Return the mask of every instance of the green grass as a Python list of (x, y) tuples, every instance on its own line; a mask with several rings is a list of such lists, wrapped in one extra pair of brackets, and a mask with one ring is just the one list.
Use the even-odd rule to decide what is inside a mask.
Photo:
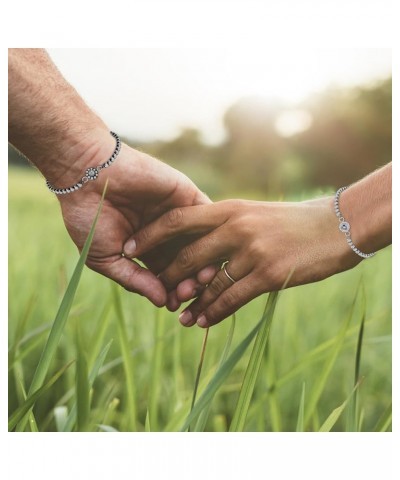
[[(42, 390), (33, 400), (29, 390), (50, 332), (79, 258), (77, 250), (70, 240), (63, 225), (57, 200), (48, 192), (41, 177), (35, 171), (11, 169), (9, 175), (9, 411), (12, 429), (25, 416), (24, 429), (44, 431), (70, 430), (123, 431), (177, 431), (184, 429), (214, 431), (237, 429), (248, 431), (295, 431), (344, 430), (386, 431), (391, 429), (391, 248), (386, 249), (354, 269), (321, 282), (283, 291), (263, 336), (260, 322), (267, 299), (265, 294), (237, 312), (235, 320), (229, 319), (210, 329), (199, 378), (196, 382), (205, 331), (195, 327), (187, 329), (180, 326), (176, 314), (154, 308), (146, 299), (117, 288), (107, 279), (84, 267), (70, 311), (57, 344), (48, 360), (46, 378), (41, 378)], [(195, 383), (198, 387), (192, 414), (189, 418)], [(359, 287), (362, 278), (365, 294)], [(34, 403), (32, 414), (27, 414)]]

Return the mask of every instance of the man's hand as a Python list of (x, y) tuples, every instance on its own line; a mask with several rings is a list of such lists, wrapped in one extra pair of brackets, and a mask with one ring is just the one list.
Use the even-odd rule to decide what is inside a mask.
[[(133, 149), (123, 143), (119, 156), (111, 167), (101, 172), (97, 180), (86, 184), (81, 190), (59, 197), (65, 224), (72, 239), (81, 251), (97, 210), (106, 179), (109, 180), (105, 201), (97, 225), (93, 241), (88, 255), (87, 264), (90, 268), (114, 280), (128, 290), (145, 296), (157, 306), (164, 306), (167, 302), (167, 291), (156, 275), (173, 259), (176, 253), (186, 243), (181, 241), (170, 242), (141, 258), (152, 271), (147, 270), (126, 256), (122, 255), (124, 243), (139, 229), (165, 212), (178, 206), (188, 206), (209, 203), (209, 199), (183, 174), (150, 156)], [(107, 159), (106, 149), (100, 149), (98, 160), (92, 159), (91, 164), (96, 165)], [(170, 296), (170, 308), (174, 310), (179, 307), (172, 292)]]
[[(175, 292), (170, 292), (168, 297), (165, 289), (155, 275), (173, 258), (182, 241), (173, 241), (142, 258), (154, 273), (144, 269), (130, 259), (122, 257), (123, 245), (139, 228), (171, 208), (201, 204), (209, 201), (186, 176), (149, 156), (123, 145), (120, 154), (111, 167), (102, 171), (96, 181), (87, 183), (82, 189), (59, 197), (66, 226), (78, 249), (82, 248), (97, 210), (107, 176), (110, 182), (87, 262), (91, 268), (115, 280), (127, 289), (144, 295), (157, 305), (166, 305), (173, 311), (181, 305)], [(108, 127), (85, 103), (75, 90), (62, 76), (46, 52), (41, 49), (9, 49), (9, 94), (8, 98), (9, 116), (9, 141), (27, 157), (55, 187), (67, 187), (76, 183), (83, 175), (87, 168), (102, 164), (109, 158), (115, 147), (115, 139), (111, 137)], [(190, 299), (197, 282), (189, 279), (186, 283), (186, 294)]]

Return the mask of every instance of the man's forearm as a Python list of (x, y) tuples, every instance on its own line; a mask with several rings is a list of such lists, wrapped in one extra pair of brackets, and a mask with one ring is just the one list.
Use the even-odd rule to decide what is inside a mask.
[(44, 49), (9, 49), (9, 141), (34, 163), (37, 167), (53, 184), (61, 185), (73, 183), (83, 174), (82, 170), (99, 158), (106, 158), (115, 146), (115, 142), (109, 134), (107, 126), (85, 103), (72, 86), (65, 80)]

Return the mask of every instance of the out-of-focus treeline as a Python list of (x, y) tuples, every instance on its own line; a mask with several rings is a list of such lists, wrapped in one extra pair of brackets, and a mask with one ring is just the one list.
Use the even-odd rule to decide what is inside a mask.
[(346, 89), (331, 89), (309, 99), (296, 107), (311, 114), (312, 123), (307, 130), (289, 137), (280, 136), (276, 128), (276, 121), (287, 108), (284, 104), (253, 98), (241, 99), (227, 110), (223, 119), (226, 132), (226, 140), (218, 146), (209, 146), (203, 143), (199, 131), (189, 128), (184, 129), (178, 137), (169, 142), (156, 142), (139, 146), (144, 150), (164, 160), (187, 174), (210, 195), (223, 196), (238, 192), (260, 194), (264, 196), (285, 197), (298, 194), (309, 189), (337, 187), (351, 183), (391, 160), (392, 150), (392, 81), (389, 79), (371, 87), (361, 87)]
[[(198, 130), (188, 127), (182, 130), (178, 137), (170, 141), (158, 141), (143, 143), (134, 138), (124, 138), (128, 143), (167, 162), (185, 173), (212, 198), (242, 194), (254, 196), (285, 198), (315, 188), (334, 188), (351, 183), (391, 160), (392, 152), (392, 80), (388, 79), (372, 86), (343, 89), (332, 88), (318, 95), (314, 95), (295, 108), (307, 112), (311, 121), (309, 128), (290, 136), (282, 136), (276, 127), (277, 120), (289, 108), (282, 103), (259, 98), (242, 98), (225, 112), (223, 120), (226, 132), (225, 140), (218, 146), (205, 144)], [(15, 161), (15, 154), (10, 152), (10, 161)]]

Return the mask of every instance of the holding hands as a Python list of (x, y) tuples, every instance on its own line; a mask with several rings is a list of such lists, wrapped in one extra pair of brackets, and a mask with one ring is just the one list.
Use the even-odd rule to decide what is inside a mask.
[[(174, 259), (158, 276), (168, 290), (177, 289), (178, 300), (187, 300), (189, 287), (193, 287), (193, 280), (185, 280), (197, 276), (197, 288), (199, 295), (180, 315), (180, 322), (187, 327), (196, 323), (202, 327), (208, 327), (219, 322), (262, 293), (281, 289), (290, 274), (289, 287), (322, 279), (355, 265), (359, 260), (347, 246), (338, 230), (331, 198), (324, 198), (319, 200), (299, 203), (269, 202), (257, 202), (238, 200), (229, 200), (207, 205), (180, 208), (172, 210), (146, 226), (134, 236), (136, 251), (129, 250), (129, 242), (125, 248), (125, 255), (140, 256), (167, 242), (193, 235), (201, 237), (185, 246)], [(203, 269), (209, 265), (224, 265), (220, 270)]]
[[(208, 327), (219, 322), (262, 293), (281, 289), (286, 282), (288, 287), (319, 281), (332, 275), (352, 268), (362, 260), (349, 246), (341, 230), (335, 214), (334, 196), (303, 202), (258, 202), (238, 200), (229, 200), (211, 204), (174, 209), (147, 225), (125, 244), (124, 251), (127, 256), (140, 256), (162, 245), (172, 245), (178, 240), (187, 244), (158, 276), (169, 292), (176, 290), (177, 301), (183, 301), (198, 296), (180, 315), (180, 322), (187, 327), (196, 323), (201, 327)], [(364, 252), (369, 253), (391, 244), (391, 163), (343, 191), (340, 200), (340, 212), (352, 226), (351, 240)], [(193, 235), (199, 237), (193, 242), (187, 242)], [(209, 265), (223, 266), (219, 270)]]
[[(98, 207), (107, 177), (109, 182), (106, 197), (87, 261), (89, 267), (117, 282), (128, 290), (145, 296), (157, 306), (166, 305), (172, 311), (177, 310), (182, 302), (196, 298), (180, 315), (182, 325), (206, 327), (216, 324), (262, 293), (281, 289), (288, 279), (288, 287), (317, 281), (353, 267), (361, 261), (360, 251), (370, 253), (391, 244), (391, 163), (340, 193), (340, 213), (332, 197), (296, 203), (229, 200), (213, 204), (185, 175), (152, 157), (123, 144), (116, 162), (96, 179), (80, 189), (59, 197), (64, 221), (70, 235), (78, 248), (82, 249)], [(96, 171), (114, 151), (115, 143), (105, 123), (89, 108), (71, 85), (66, 82), (45, 51), (37, 49), (9, 49), (9, 141), (27, 157), (58, 190), (77, 183), (85, 171)], [(141, 267), (133, 258), (141, 259), (149, 269)]]

